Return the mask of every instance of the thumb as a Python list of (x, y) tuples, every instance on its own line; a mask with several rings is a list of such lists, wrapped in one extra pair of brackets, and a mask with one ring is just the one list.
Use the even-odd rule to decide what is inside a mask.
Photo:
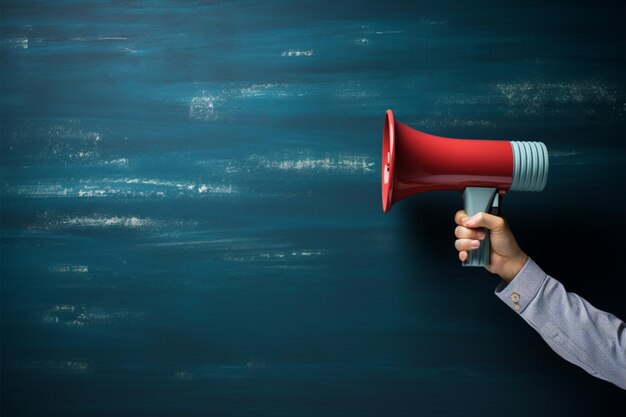
[(472, 216), (462, 219), (462, 221), (464, 226), (473, 228), (480, 227), (485, 227), (490, 230), (497, 231), (505, 228), (505, 222), (503, 218), (498, 216), (493, 215), (482, 212), (480, 212)]

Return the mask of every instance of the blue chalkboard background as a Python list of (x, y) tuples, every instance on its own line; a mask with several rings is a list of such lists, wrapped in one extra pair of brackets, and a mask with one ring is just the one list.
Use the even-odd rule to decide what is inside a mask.
[(624, 6), (622, 2), (518, 1), (167, 1), (1, 1), (1, 399), (3, 416), (491, 416), (624, 415), (624, 392), (560, 359), (525, 322), (492, 294), (498, 280), (484, 270), (461, 268), (453, 244), (453, 215), (462, 205), (457, 192), (423, 194), (397, 204), (388, 215), (381, 211), (379, 160), (384, 111), (391, 107), (399, 120), (422, 131), (450, 137), (544, 141), (550, 150), (551, 172), (543, 193), (510, 193), (503, 209), (523, 248), (549, 273), (598, 307), (624, 318), (625, 268)]

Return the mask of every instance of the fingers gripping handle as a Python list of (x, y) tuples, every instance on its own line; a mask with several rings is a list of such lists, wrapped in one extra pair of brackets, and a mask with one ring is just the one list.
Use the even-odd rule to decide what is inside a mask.
[[(464, 210), (470, 217), (480, 212), (490, 212), (493, 205), (496, 194), (496, 188), (486, 187), (466, 187), (463, 193)], [(467, 260), (463, 262), (463, 266), (487, 266), (490, 261), (490, 251), (489, 230), (483, 229), (485, 232), (485, 238), (481, 242), (479, 248), (468, 252), (468, 256)]]

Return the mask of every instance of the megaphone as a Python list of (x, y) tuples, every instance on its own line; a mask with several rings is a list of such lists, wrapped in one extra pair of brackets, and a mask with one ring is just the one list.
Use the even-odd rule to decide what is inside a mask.
[[(392, 110), (387, 110), (384, 125), (382, 149), (382, 169), (381, 178), (383, 211), (387, 213), (396, 202), (415, 194), (433, 191), (454, 190), (461, 191), (465, 210), (470, 216), (482, 211), (497, 214), (503, 198), (507, 191), (541, 191), (546, 186), (549, 165), (547, 148), (543, 143), (522, 141), (457, 139), (436, 136), (413, 129), (395, 120)], [(463, 266), (485, 266), (489, 264), (490, 245), (487, 232), (480, 248), (470, 252)]]

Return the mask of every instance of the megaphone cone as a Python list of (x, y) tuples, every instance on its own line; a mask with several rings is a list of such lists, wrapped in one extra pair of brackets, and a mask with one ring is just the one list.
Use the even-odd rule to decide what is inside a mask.
[[(498, 205), (498, 198), (510, 190), (529, 191), (541, 191), (547, 182), (548, 164), (548, 150), (542, 142), (520, 142), (501, 140), (474, 140), (439, 137), (413, 129), (395, 120), (392, 110), (387, 110), (384, 124), (381, 165), (382, 207), (387, 213), (395, 203), (414, 194), (432, 191), (455, 190), (464, 191), (465, 210), (470, 216), (479, 211), (489, 211), (494, 205)], [(467, 264), (488, 264), (488, 243), (480, 248), (487, 247), (486, 263), (482, 252), (482, 260), (473, 262), (472, 256)]]

